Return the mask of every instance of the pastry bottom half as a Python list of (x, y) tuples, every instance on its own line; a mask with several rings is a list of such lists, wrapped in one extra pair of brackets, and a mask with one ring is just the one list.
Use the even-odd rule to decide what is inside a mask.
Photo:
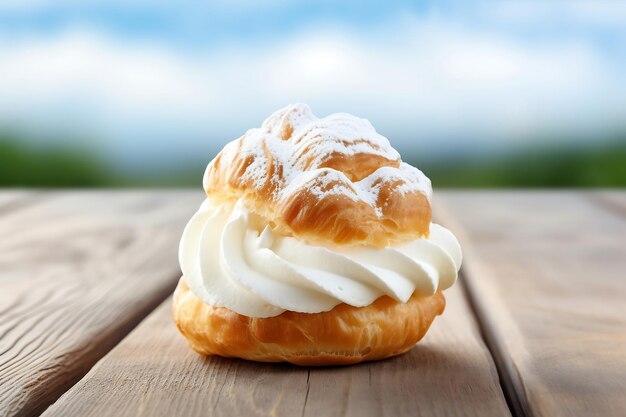
[(314, 314), (291, 312), (285, 312), (275, 317), (265, 318), (255, 318), (241, 315), (227, 308), (209, 306), (196, 297), (189, 289), (183, 276), (174, 292), (173, 311), (175, 322), (193, 350), (204, 355), (217, 355), (225, 357), (234, 357), (263, 362), (286, 362), (306, 366), (344, 365), (385, 358), (401, 354), (411, 349), (425, 334), (436, 316), (443, 313), (445, 306), (445, 298), (441, 292), (426, 297), (415, 294), (404, 304), (385, 295), (366, 307), (354, 307), (343, 303), (329, 311)]

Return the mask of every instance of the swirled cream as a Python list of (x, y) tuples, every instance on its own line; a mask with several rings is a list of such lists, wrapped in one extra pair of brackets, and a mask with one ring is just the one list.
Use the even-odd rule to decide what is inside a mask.
[(359, 307), (367, 306), (385, 294), (400, 302), (406, 302), (415, 291), (427, 296), (449, 287), (456, 281), (462, 258), (460, 245), (451, 232), (436, 224), (431, 224), (429, 237), (386, 248), (353, 247), (349, 248), (314, 246), (290, 237), (275, 235), (269, 224), (247, 210), (241, 199), (235, 204), (216, 205), (208, 198), (185, 227), (179, 249), (179, 259), (182, 271), (192, 292), (206, 304), (228, 308), (240, 314), (253, 317), (272, 317), (287, 311), (314, 313), (326, 311), (341, 303)]

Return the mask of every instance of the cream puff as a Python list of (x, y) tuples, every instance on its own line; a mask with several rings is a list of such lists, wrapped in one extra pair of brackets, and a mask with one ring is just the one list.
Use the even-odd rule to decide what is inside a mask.
[(436, 316), (442, 314), (446, 304), (442, 292), (456, 281), (463, 254), (453, 233), (431, 221), (431, 181), (417, 168), (403, 162), (386, 138), (377, 133), (367, 120), (341, 113), (318, 119), (306, 105), (298, 104), (277, 111), (260, 126), (227, 145), (207, 167), (203, 181), (207, 197), (185, 228), (179, 248), (179, 259), (183, 275), (174, 294), (173, 312), (177, 327), (197, 353), (269, 362), (285, 361), (301, 365), (349, 364), (389, 357), (405, 352), (423, 337)]

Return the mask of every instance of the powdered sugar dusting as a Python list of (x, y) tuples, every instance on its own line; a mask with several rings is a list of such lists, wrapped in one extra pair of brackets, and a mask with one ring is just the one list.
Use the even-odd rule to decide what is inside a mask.
[(355, 201), (362, 200), (362, 196), (360, 195), (359, 191), (344, 173), (330, 168), (320, 168), (314, 170), (306, 171), (294, 176), (294, 177), (280, 193), (279, 198), (287, 198), (300, 190), (304, 188), (320, 199), (324, 198), (331, 195), (341, 195), (346, 196)]
[[(432, 192), (430, 181), (422, 172), (400, 160), (400, 156), (385, 137), (377, 133), (369, 121), (344, 113), (339, 113), (318, 119), (306, 104), (295, 104), (275, 112), (258, 128), (249, 130), (241, 138), (228, 144), (222, 152), (222, 164), (232, 160), (236, 154), (248, 163), (241, 178), (258, 189), (266, 188), (268, 182), (272, 184), (273, 198), (277, 200), (288, 198), (304, 188), (320, 199), (333, 195), (343, 195), (355, 201), (362, 201), (376, 209), (377, 216), (382, 216), (379, 199), (380, 192), (384, 184), (394, 183), (394, 191), (403, 194), (419, 191), (430, 200)], [(360, 181), (352, 182), (344, 172), (323, 165), (330, 159), (339, 156), (349, 157), (360, 155), (370, 155), (388, 160), (393, 166), (382, 166)]]

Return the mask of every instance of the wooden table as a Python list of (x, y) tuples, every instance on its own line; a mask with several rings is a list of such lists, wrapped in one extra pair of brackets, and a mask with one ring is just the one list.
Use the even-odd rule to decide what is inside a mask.
[(461, 240), (466, 255), (459, 283), (446, 292), (449, 305), (422, 342), (405, 355), (384, 361), (341, 368), (305, 368), (281, 364), (264, 364), (195, 355), (188, 347), (172, 323), (170, 295), (179, 276), (177, 245), (184, 224), (203, 199), (200, 191), (100, 191), (50, 192), (0, 191), (0, 416), (202, 416), (206, 415), (245, 416), (613, 416), (626, 416), (626, 191), (568, 192), (436, 192), (435, 200), (436, 219), (452, 229)]

